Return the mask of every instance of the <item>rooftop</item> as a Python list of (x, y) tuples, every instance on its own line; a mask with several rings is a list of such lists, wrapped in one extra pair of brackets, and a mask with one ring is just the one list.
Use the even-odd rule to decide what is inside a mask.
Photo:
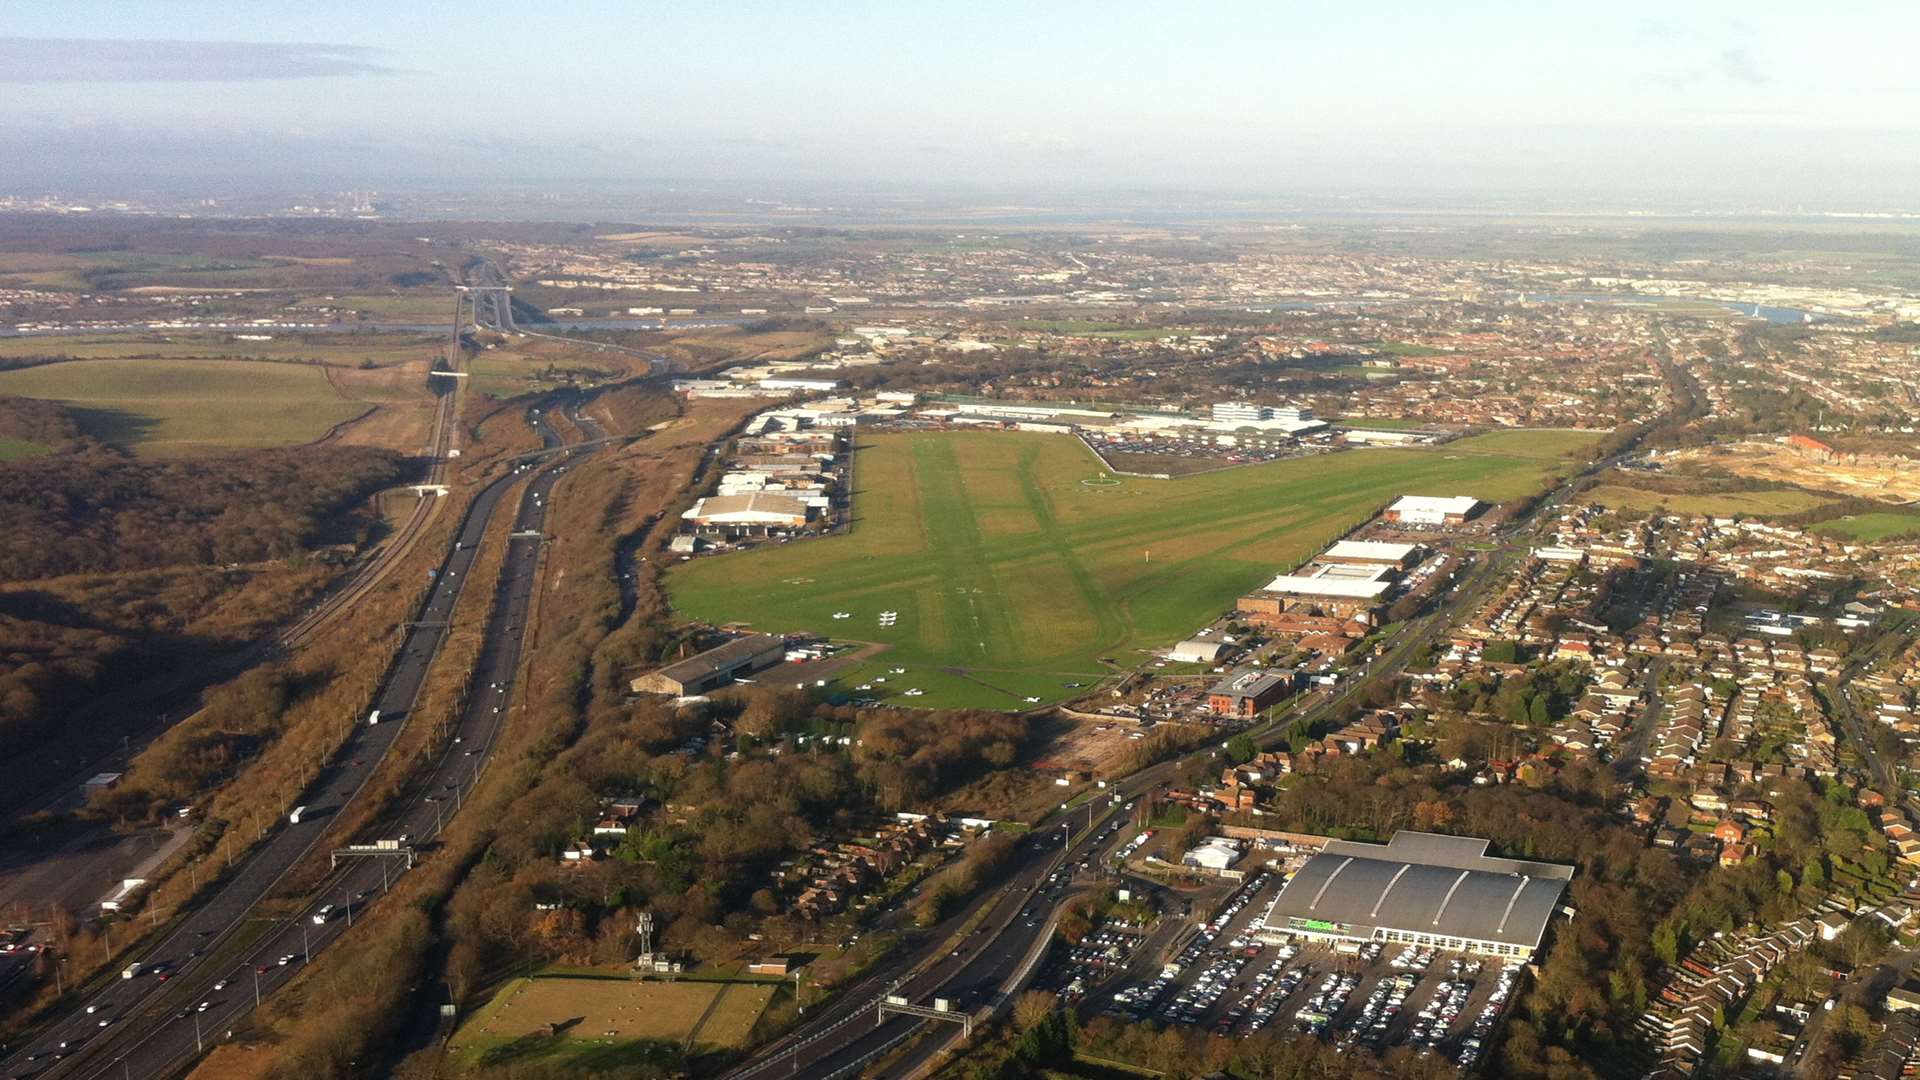
[(1401, 830), (1386, 845), (1337, 840), (1309, 859), (1277, 897), (1267, 919), (1275, 929), (1288, 917), (1407, 931), (1528, 947), (1537, 946), (1572, 873), (1573, 867), (1486, 856), (1487, 840)]
[(1411, 556), (1417, 549), (1417, 545), (1372, 541), (1341, 540), (1327, 549), (1323, 557), (1361, 561), (1371, 561), (1399, 563)]
[(1390, 510), (1397, 512), (1457, 514), (1469, 514), (1479, 505), (1479, 500), (1470, 496), (1439, 497), (1417, 496), (1402, 496), (1391, 505)]

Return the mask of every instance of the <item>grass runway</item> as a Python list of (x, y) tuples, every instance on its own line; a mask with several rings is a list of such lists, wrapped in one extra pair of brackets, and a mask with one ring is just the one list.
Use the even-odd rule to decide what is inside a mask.
[(924, 432), (863, 435), (855, 452), (854, 527), (844, 535), (695, 560), (674, 568), (666, 584), (682, 617), (885, 644), (888, 651), (840, 676), (842, 687), (902, 705), (1008, 708), (1063, 698), (1112, 669), (1103, 657), (1131, 667), (1147, 650), (1169, 646), (1209, 622), (1241, 594), (1369, 518), (1398, 494), (1471, 495), (1493, 503), (1540, 490), (1575, 466), (1597, 433), (1503, 433), (1429, 449), (1355, 451), (1268, 463), (1169, 481), (1112, 477), (1078, 440), (1067, 436), (992, 432)]

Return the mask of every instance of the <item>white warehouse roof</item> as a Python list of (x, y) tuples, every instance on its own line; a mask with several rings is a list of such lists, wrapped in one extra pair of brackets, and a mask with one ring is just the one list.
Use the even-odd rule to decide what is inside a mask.
[(1470, 496), (1439, 497), (1417, 496), (1402, 496), (1389, 509), (1399, 513), (1430, 514), (1469, 514), (1480, 505), (1480, 500)]
[(1265, 587), (1264, 591), (1298, 595), (1369, 599), (1378, 597), (1392, 587), (1392, 582), (1383, 580), (1313, 577), (1283, 574), (1276, 577)]
[(1326, 549), (1325, 556), (1340, 559), (1370, 562), (1401, 563), (1410, 557), (1418, 546), (1410, 544), (1367, 541), (1341, 540)]

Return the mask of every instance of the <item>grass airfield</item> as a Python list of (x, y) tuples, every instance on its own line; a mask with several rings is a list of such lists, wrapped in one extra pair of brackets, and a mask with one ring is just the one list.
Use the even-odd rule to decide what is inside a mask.
[(915, 432), (865, 435), (854, 452), (854, 524), (847, 534), (692, 560), (673, 569), (667, 582), (673, 605), (686, 618), (886, 645), (887, 651), (838, 675), (839, 689), (895, 704), (940, 707), (1016, 708), (1071, 696), (1084, 686), (1188, 635), (1217, 616), (1233, 599), (1371, 517), (1398, 494), (1469, 495), (1494, 503), (1543, 489), (1578, 465), (1598, 432), (1503, 432), (1433, 448), (1353, 451), (1262, 464), (1173, 480), (1114, 477), (1075, 437), (997, 432)]

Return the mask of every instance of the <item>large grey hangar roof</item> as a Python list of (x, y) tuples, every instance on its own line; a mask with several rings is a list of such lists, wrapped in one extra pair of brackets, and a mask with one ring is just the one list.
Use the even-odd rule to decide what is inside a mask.
[(1310, 858), (1284, 888), (1267, 914), (1268, 927), (1284, 929), (1288, 918), (1343, 924), (1363, 937), (1380, 928), (1536, 948), (1574, 869), (1568, 866), (1485, 856), (1488, 840), (1402, 831), (1385, 845), (1335, 840)]

